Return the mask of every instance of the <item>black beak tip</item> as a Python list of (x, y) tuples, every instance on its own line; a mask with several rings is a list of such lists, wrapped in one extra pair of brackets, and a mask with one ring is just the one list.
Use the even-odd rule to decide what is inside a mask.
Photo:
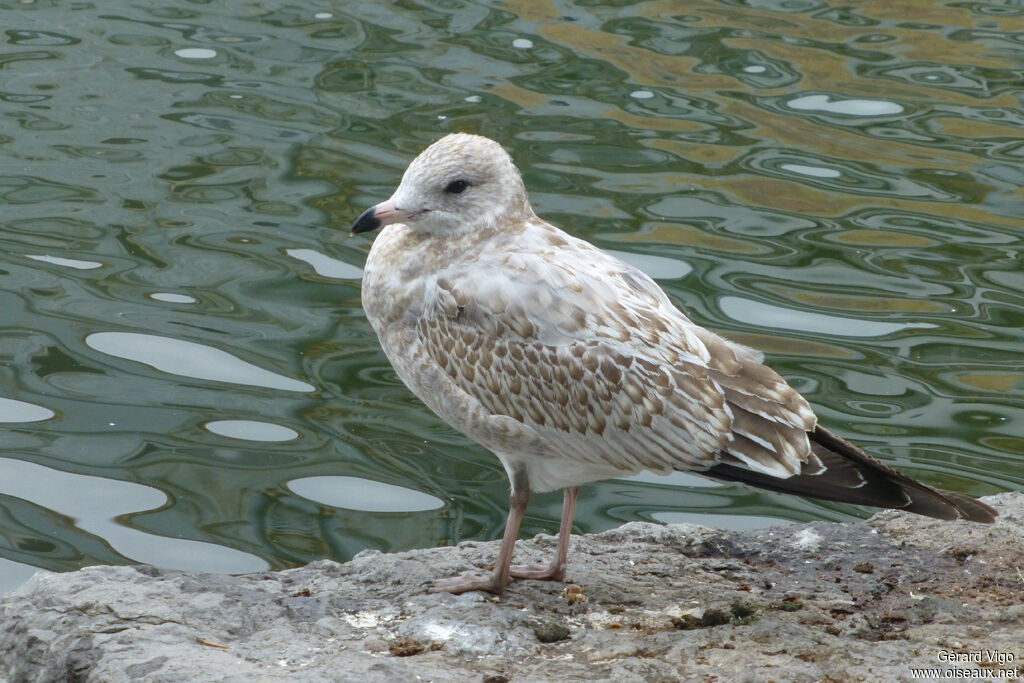
[(350, 235), (354, 235), (375, 230), (380, 227), (381, 221), (375, 216), (375, 210), (372, 206), (357, 218), (350, 231)]

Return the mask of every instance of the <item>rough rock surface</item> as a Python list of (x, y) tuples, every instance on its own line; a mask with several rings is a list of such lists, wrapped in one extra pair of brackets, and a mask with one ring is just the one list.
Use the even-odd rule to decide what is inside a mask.
[[(985, 499), (1002, 512), (996, 525), (942, 522), (890, 511), (856, 524), (815, 523), (746, 532), (731, 532), (686, 525), (629, 524), (609, 532), (573, 538), (568, 584), (517, 581), (500, 601), (476, 592), (459, 596), (425, 592), (433, 578), (487, 565), (497, 551), (496, 543), (473, 543), (387, 555), (366, 551), (344, 565), (324, 560), (299, 569), (240, 576), (189, 573), (148, 567), (94, 567), (67, 574), (41, 573), (0, 601), (0, 679), (11, 681), (559, 681), (886, 681), (915, 680), (912, 668), (980, 669), (993, 678), (1024, 664), (1024, 494), (1011, 493)], [(553, 538), (543, 536), (520, 542), (516, 560), (542, 560), (553, 550)], [(943, 653), (979, 653), (980, 662), (942, 662)]]

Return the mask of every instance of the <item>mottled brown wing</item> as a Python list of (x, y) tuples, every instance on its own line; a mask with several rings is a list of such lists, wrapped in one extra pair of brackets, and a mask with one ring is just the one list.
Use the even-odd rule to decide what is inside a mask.
[(565, 266), (564, 253), (546, 258), (543, 250), (504, 254), (485, 279), (464, 277), (453, 267), (439, 276), (436, 293), (416, 328), (426, 352), (462, 389), (496, 415), (506, 415), (532, 427), (565, 458), (611, 465), (624, 471), (704, 469), (724, 459), (780, 477), (796, 473), (811, 453), (805, 431), (814, 424), (814, 416), (802, 398), (747, 350), (699, 328), (673, 307), (659, 287), (643, 273), (581, 242), (575, 247), (589, 251)]
[(706, 468), (717, 461), (716, 453), (728, 445), (730, 421), (721, 392), (702, 367), (686, 363), (672, 368), (618, 351), (611, 343), (595, 340), (574, 342), (553, 346), (507, 336), (494, 336), (457, 319), (437, 318), (418, 324), (420, 340), (429, 355), (461, 389), (479, 401), (491, 414), (508, 416), (533, 428), (561, 457), (610, 466), (622, 471)]

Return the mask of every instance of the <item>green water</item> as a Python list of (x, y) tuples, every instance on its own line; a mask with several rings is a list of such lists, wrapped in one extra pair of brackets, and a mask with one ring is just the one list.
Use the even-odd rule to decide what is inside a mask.
[[(133, 561), (228, 572), (287, 567), (326, 557), (342, 560), (365, 548), (393, 550), (498, 536), (506, 513), (507, 482), (495, 458), (440, 422), (396, 380), (359, 305), (359, 274), (370, 240), (347, 237), (347, 226), (364, 208), (389, 196), (410, 158), (449, 131), (477, 132), (500, 140), (518, 161), (538, 214), (648, 270), (695, 321), (766, 352), (768, 361), (811, 400), (824, 424), (927, 483), (977, 495), (1020, 488), (1024, 482), (1024, 266), (1021, 261), (1024, 207), (1024, 11), (1011, 3), (931, 2), (832, 4), (815, 0), (691, 2), (161, 2), (108, 3), (0, 2), (0, 393), (0, 589), (13, 587), (38, 567), (54, 570)], [(735, 528), (811, 519), (852, 519), (868, 510), (763, 494), (674, 474), (586, 486), (575, 530), (596, 531), (635, 519), (682, 520)], [(557, 529), (560, 496), (536, 497), (523, 535)]]

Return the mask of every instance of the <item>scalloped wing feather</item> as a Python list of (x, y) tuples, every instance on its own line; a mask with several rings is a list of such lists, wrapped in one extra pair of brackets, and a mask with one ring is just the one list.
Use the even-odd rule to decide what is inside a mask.
[[(660, 288), (642, 272), (540, 221), (512, 244), (480, 252), (472, 262), (443, 267), (425, 293), (424, 306), (415, 323), (415, 337), (425, 354), (460, 390), (477, 401), (490, 414), (511, 417), (537, 434), (550, 453), (602, 472), (702, 470), (724, 461), (777, 477), (793, 476), (811, 455), (807, 434), (816, 420), (805, 400), (751, 352), (695, 325), (671, 304)], [(535, 482), (539, 490), (574, 482)]]

